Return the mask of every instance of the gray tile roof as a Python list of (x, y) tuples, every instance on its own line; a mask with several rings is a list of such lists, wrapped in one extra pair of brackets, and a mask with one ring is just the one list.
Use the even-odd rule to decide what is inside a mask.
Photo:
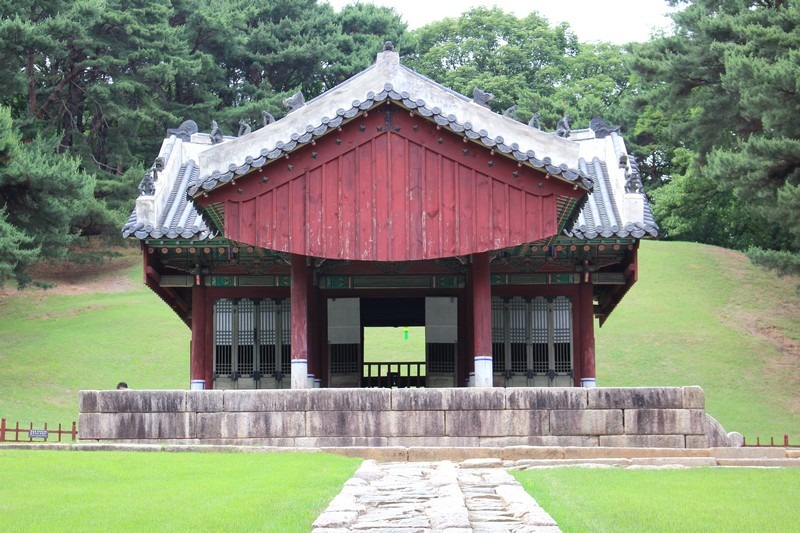
[[(656, 237), (659, 231), (644, 193), (624, 194), (625, 180), (632, 175), (638, 181), (638, 168), (634, 159), (628, 155), (617, 127), (595, 132), (590, 129), (573, 131), (568, 139), (544, 132), (498, 114), (400, 64), (396, 52), (383, 52), (373, 66), (301, 106), (280, 120), (239, 138), (226, 138), (222, 143), (211, 145), (208, 134), (196, 133), (184, 141), (173, 136), (165, 141), (159, 161), (165, 168), (152, 203), (141, 202), (142, 206), (151, 205), (158, 223), (149, 224), (138, 219), (149, 211), (135, 209), (121, 231), (123, 236), (141, 239), (174, 239), (203, 240), (215, 237), (218, 232), (197, 211), (191, 198), (259, 168), (328, 133), (385, 101), (392, 101), (465, 138), (589, 191), (588, 197), (574, 223), (563, 232), (566, 236), (579, 239)], [(615, 156), (610, 172), (604, 158)]]
[[(579, 162), (581, 168), (592, 178), (593, 188), (589, 194), (585, 204), (572, 228), (564, 229), (567, 236), (584, 240), (600, 238), (657, 237), (659, 228), (655, 221), (648, 201), (645, 195), (641, 193), (644, 200), (644, 212), (643, 223), (630, 223), (623, 224), (618, 203), (613, 193), (609, 174), (606, 163), (595, 156), (589, 163), (582, 157)], [(631, 155), (632, 167), (638, 169)]]
[(163, 214), (157, 224), (145, 224), (138, 221), (136, 208), (134, 209), (122, 230), (122, 234), (125, 238), (133, 236), (139, 239), (157, 239), (164, 238), (173, 239), (204, 240), (215, 236), (216, 232), (210, 228), (203, 217), (199, 215), (193, 202), (187, 197), (186, 190), (189, 183), (197, 179), (199, 171), (193, 160), (181, 166), (173, 187), (170, 192)]
[(570, 182), (579, 182), (584, 188), (591, 189), (591, 178), (579, 168), (570, 169), (566, 163), (555, 164), (548, 156), (538, 156), (534, 150), (521, 151), (518, 142), (507, 143), (503, 136), (492, 137), (487, 130), (474, 125), (469, 121), (461, 120), (452, 113), (446, 114), (438, 107), (428, 107), (423, 98), (413, 99), (408, 92), (397, 92), (391, 83), (386, 82), (380, 92), (368, 91), (364, 100), (353, 100), (352, 106), (346, 109), (338, 107), (335, 118), (322, 117), (309, 124), (301, 131), (285, 132), (286, 141), (276, 141), (274, 148), (263, 148), (256, 154), (247, 155), (242, 164), (230, 164), (225, 172), (214, 170), (208, 176), (201, 178), (189, 186), (188, 193), (193, 196), (201, 192), (210, 190), (227, 183), (253, 170), (261, 168), (270, 161), (279, 158), (341, 126), (345, 122), (387, 100), (391, 100), (425, 117), (431, 118), (436, 124), (484, 145), (500, 153), (513, 156), (517, 161), (530, 164), (532, 167)]

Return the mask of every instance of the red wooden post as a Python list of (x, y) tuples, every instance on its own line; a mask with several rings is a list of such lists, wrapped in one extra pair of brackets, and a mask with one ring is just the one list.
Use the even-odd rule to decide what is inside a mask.
[(0, 418), (0, 442), (4, 442), (5, 440), (6, 423), (6, 419), (2, 418), (1, 420)]
[(789, 447), (789, 438), (788, 434), (784, 434), (784, 447)]
[(487, 251), (481, 253), (473, 254), (469, 281), (472, 294), (472, 309), (474, 338), (475, 386), (480, 387), (493, 387), (492, 349), (491, 338), (491, 292), (489, 258)]
[(207, 358), (206, 353), (209, 349), (209, 345), (205, 337), (206, 323), (211, 316), (207, 307), (206, 296), (207, 289), (202, 284), (202, 276), (198, 276), (198, 278), (192, 289), (192, 308), (191, 313), (192, 339), (190, 349), (190, 380), (192, 388), (210, 388), (214, 385), (206, 383), (205, 363)]
[(578, 310), (578, 331), (580, 351), (581, 386), (593, 387), (596, 383), (596, 376), (595, 357), (594, 318), (593, 285), (589, 282), (582, 282), (579, 287)]
[(308, 301), (309, 283), (308, 270), (306, 266), (306, 257), (301, 255), (293, 254), (291, 261), (291, 343), (292, 347), (291, 384), (292, 389), (307, 388), (308, 360)]
[(77, 437), (77, 432), (76, 423), (74, 420), (72, 423), (72, 429), (71, 433), (72, 437), (72, 440), (75, 441)]

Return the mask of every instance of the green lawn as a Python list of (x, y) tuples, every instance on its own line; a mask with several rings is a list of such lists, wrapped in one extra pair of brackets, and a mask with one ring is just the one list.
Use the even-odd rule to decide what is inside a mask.
[(97, 532), (120, 531), (208, 531), (309, 532), (312, 523), (358, 467), (361, 460), (326, 454), (299, 454), (88, 452), (4, 450), (0, 447), (0, 531), (76, 531)]
[(525, 488), (556, 521), (563, 532), (660, 532), (797, 531), (800, 523), (800, 509), (795, 498), (800, 491), (800, 469), (698, 468), (692, 469), (646, 470), (571, 468), (557, 468), (511, 472)]

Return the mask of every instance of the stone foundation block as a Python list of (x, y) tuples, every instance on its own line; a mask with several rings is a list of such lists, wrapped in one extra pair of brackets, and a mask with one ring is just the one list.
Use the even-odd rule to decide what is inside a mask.
[(356, 437), (429, 436), (445, 436), (445, 412), (435, 411), (400, 412), (394, 411), (308, 411), (306, 415), (307, 436), (352, 436)]
[(406, 448), (388, 447), (333, 447), (331, 448), (323, 448), (319, 451), (350, 457), (361, 458), (366, 460), (370, 460), (388, 462), (399, 462), (408, 460), (408, 452)]
[(505, 409), (506, 398), (505, 389), (499, 388), (452, 388), (450, 389), (441, 389), (445, 395), (445, 409), (450, 411), (463, 410), (500, 410)]
[(547, 411), (506, 411), (464, 410), (462, 411), (449, 411), (445, 413), (446, 429), (446, 434), (453, 437), (474, 436), (483, 437), (541, 435), (549, 433), (549, 419)]
[(685, 439), (683, 435), (610, 435), (606, 436), (602, 435), (599, 438), (599, 446), (604, 447), (637, 448), (685, 448)]
[(671, 409), (625, 409), (625, 433), (635, 435), (658, 435), (683, 434), (706, 435), (706, 423), (705, 412), (701, 410)]
[(683, 409), (684, 398), (683, 387), (650, 387), (628, 388), (608, 388), (601, 387), (588, 389), (588, 409), (629, 409), (636, 408), (659, 409)]
[(736, 448), (723, 447), (719, 448), (711, 448), (712, 455), (718, 458), (747, 459), (770, 458), (782, 458), (789, 457), (800, 458), (800, 450), (788, 450), (784, 448), (776, 447), (742, 447)]
[(295, 446), (303, 448), (319, 448), (360, 447), (385, 447), (390, 444), (388, 437), (337, 437), (319, 436), (317, 437), (299, 437), (294, 439)]
[(224, 412), (252, 412), (275, 411), (306, 411), (309, 405), (308, 390), (302, 389), (287, 389), (279, 390), (260, 389), (256, 390), (224, 390)]
[(506, 392), (508, 409), (532, 409), (537, 410), (560, 409), (587, 409), (587, 391), (590, 389), (578, 388), (508, 388)]
[(500, 452), (498, 449), (466, 447), (412, 447), (407, 449), (408, 453), (408, 461), (419, 462), (442, 461), (449, 461), (460, 462), (468, 459), (483, 458), (497, 458)]
[(177, 412), (186, 411), (185, 391), (181, 390), (147, 391), (129, 390), (118, 391), (114, 390), (104, 390), (102, 391), (81, 391), (79, 400), (81, 412), (115, 413), (119, 412), (132, 413)]
[(395, 389), (391, 391), (391, 407), (393, 410), (406, 411), (431, 410), (446, 410), (447, 395), (446, 389)]
[(666, 468), (673, 467), (681, 468), (690, 467), (711, 467), (716, 466), (717, 462), (715, 458), (711, 457), (653, 457), (649, 458), (631, 458), (631, 466), (639, 466), (662, 467)]
[(225, 391), (221, 390), (190, 390), (186, 392), (186, 411), (193, 412), (223, 412), (224, 404), (223, 400)]
[(390, 411), (391, 405), (392, 389), (308, 389), (309, 410), (314, 411)]
[(540, 447), (592, 446), (597, 446), (599, 441), (597, 436), (560, 436), (544, 435), (541, 436), (491, 437), (485, 438), (481, 438), (480, 442), (482, 446), (504, 447), (515, 447), (520, 446), (527, 447), (531, 446)]
[(616, 409), (598, 409), (596, 410), (556, 410), (550, 411), (550, 434), (555, 435), (614, 435), (623, 433), (623, 411)]
[(703, 389), (698, 386), (686, 386), (682, 388), (683, 400), (683, 408), (688, 409), (705, 409), (705, 397)]
[(703, 435), (686, 435), (685, 439), (686, 443), (686, 448), (709, 448), (709, 442), (707, 436)]
[(388, 437), (388, 446), (421, 447), (475, 447), (480, 445), (480, 441), (479, 437), (453, 437), (441, 436), (437, 437), (421, 436), (402, 436), (398, 437)]
[(561, 447), (550, 447), (544, 446), (540, 447), (528, 446), (516, 446), (512, 447), (506, 447), (502, 449), (501, 456), (503, 460), (519, 461), (528, 460), (542, 460), (563, 459), (565, 455), (565, 450)]
[(79, 439), (131, 439), (144, 441), (151, 439), (179, 439), (194, 438), (196, 434), (196, 415), (192, 413), (80, 413), (78, 423)]
[(201, 413), (197, 414), (198, 435), (202, 438), (238, 439), (259, 438), (281, 438), (306, 436), (304, 412), (226, 412), (224, 413)]

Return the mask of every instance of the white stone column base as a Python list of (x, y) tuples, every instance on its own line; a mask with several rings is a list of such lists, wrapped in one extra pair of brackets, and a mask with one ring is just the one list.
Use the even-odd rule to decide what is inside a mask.
[(308, 368), (307, 359), (292, 359), (291, 364), (291, 389), (303, 389), (308, 388)]
[(491, 356), (475, 356), (474, 361), (475, 376), (474, 378), (475, 382), (474, 387), (493, 387), (493, 362)]

